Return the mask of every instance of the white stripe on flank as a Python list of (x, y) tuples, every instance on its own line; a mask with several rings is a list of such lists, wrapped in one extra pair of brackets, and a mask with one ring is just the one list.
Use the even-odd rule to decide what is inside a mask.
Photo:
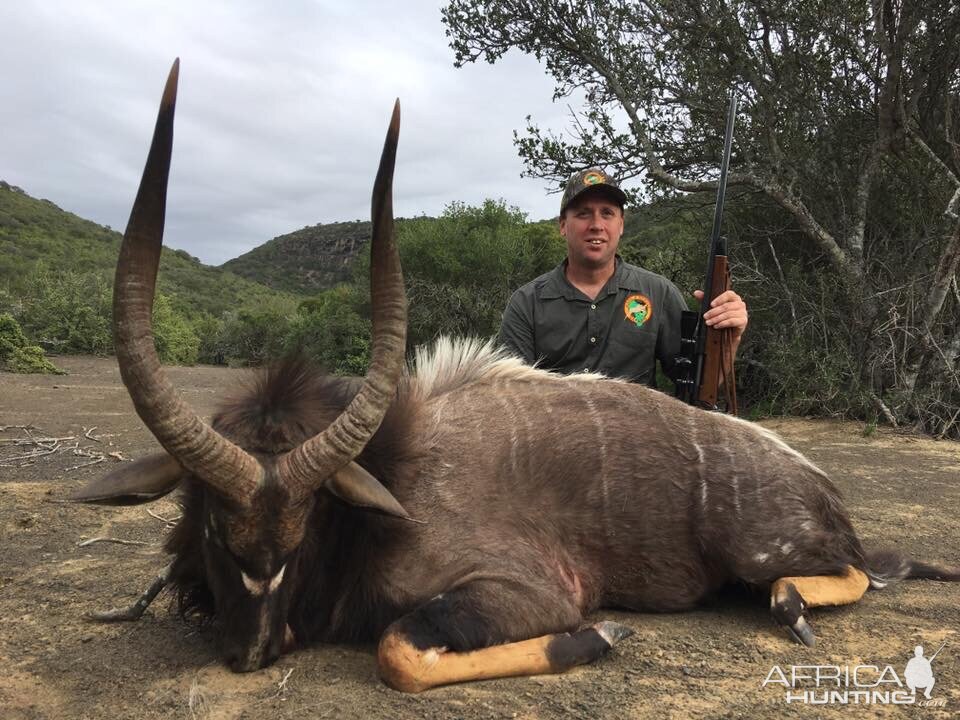
[(735, 473), (731, 479), (731, 483), (733, 494), (733, 499), (735, 518), (739, 520), (741, 516), (740, 496), (739, 487), (739, 481), (738, 477)]
[[(506, 422), (509, 428), (510, 436), (510, 470), (512, 478), (517, 478), (519, 470), (518, 463), (520, 440), (518, 429), (519, 419), (517, 409), (514, 404), (517, 400), (511, 400), (509, 393), (500, 391), (500, 387), (495, 387), (488, 397), (497, 401), (502, 409), (503, 418), (497, 418), (497, 425), (502, 420)], [(526, 424), (526, 417), (524, 413), (519, 414), (523, 417)], [(526, 449), (527, 455), (530, 449)]]
[(579, 383), (572, 387), (575, 387), (587, 409), (590, 420), (593, 426), (598, 454), (598, 466), (596, 470), (600, 480), (603, 508), (603, 520), (602, 525), (613, 538), (614, 534), (614, 524), (609, 522), (610, 512), (609, 514), (610, 502), (606, 463), (607, 459), (607, 448), (604, 423), (591, 394), (591, 388), (584, 389)]

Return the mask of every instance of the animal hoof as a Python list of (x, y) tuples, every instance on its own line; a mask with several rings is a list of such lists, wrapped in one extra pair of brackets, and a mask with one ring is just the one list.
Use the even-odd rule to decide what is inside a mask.
[(628, 626), (611, 621), (603, 621), (593, 625), (593, 629), (612, 647), (620, 641), (634, 634), (634, 630)]
[(812, 628), (803, 615), (806, 604), (794, 585), (788, 582), (783, 584), (771, 597), (771, 611), (776, 621), (786, 628), (788, 632), (795, 641), (809, 647), (815, 646), (816, 639)]
[(816, 638), (811, 627), (802, 616), (792, 625), (785, 626), (789, 633), (795, 641), (809, 647), (813, 647), (816, 643)]

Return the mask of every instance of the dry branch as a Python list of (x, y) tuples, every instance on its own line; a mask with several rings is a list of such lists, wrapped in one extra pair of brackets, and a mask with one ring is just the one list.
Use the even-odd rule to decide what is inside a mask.
[(132, 545), (147, 546), (153, 544), (148, 542), (108, 537), (96, 537), (77, 543), (77, 547), (86, 547), (98, 543), (113, 543), (125, 545)]
[[(0, 431), (11, 429), (20, 429), (26, 437), (10, 438), (0, 438), (0, 467), (24, 467), (33, 463), (39, 458), (70, 452), (76, 456), (90, 458), (91, 462), (86, 462), (71, 466), (64, 470), (68, 472), (104, 462), (108, 458), (123, 460), (122, 454), (118, 451), (107, 452), (91, 447), (80, 446), (83, 439), (102, 444), (104, 439), (113, 435), (94, 436), (97, 425), (89, 428), (84, 427), (82, 436), (73, 435), (63, 436), (36, 436), (30, 430), (40, 430), (36, 426), (28, 424), (0, 426)], [(4, 452), (18, 452), (8, 456)], [(26, 452), (19, 451), (27, 448), (32, 448)]]

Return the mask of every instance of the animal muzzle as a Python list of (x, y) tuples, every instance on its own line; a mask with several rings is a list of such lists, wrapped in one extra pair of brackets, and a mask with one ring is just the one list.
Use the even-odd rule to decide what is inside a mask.
[(266, 631), (256, 628), (256, 632), (242, 636), (235, 634), (225, 634), (222, 640), (222, 659), (233, 672), (251, 672), (272, 665), (282, 654), (292, 651), (296, 646), (296, 641), (289, 624), (283, 623), (282, 627), (274, 631)]

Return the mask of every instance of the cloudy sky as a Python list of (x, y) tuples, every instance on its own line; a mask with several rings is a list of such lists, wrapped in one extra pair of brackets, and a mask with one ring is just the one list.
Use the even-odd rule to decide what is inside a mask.
[(217, 265), (276, 236), (315, 223), (367, 218), (372, 182), (393, 100), (401, 98), (402, 120), (394, 203), (397, 216), (437, 215), (451, 200), (479, 204), (486, 198), (502, 199), (536, 219), (555, 216), (559, 198), (540, 180), (519, 178), (522, 166), (512, 142), (512, 130), (524, 128), (528, 113), (544, 127), (562, 128), (569, 118), (566, 103), (552, 103), (552, 83), (534, 59), (513, 52), (494, 66), (484, 63), (455, 70), (440, 18), (441, 1), (411, 0), (400, 3), (336, 0), (89, 0), (15, 0), (0, 7), (0, 61), (4, 70), (0, 90), (0, 179), (90, 220), (123, 230), (142, 169), (162, 87), (174, 57), (182, 58), (165, 243)]

